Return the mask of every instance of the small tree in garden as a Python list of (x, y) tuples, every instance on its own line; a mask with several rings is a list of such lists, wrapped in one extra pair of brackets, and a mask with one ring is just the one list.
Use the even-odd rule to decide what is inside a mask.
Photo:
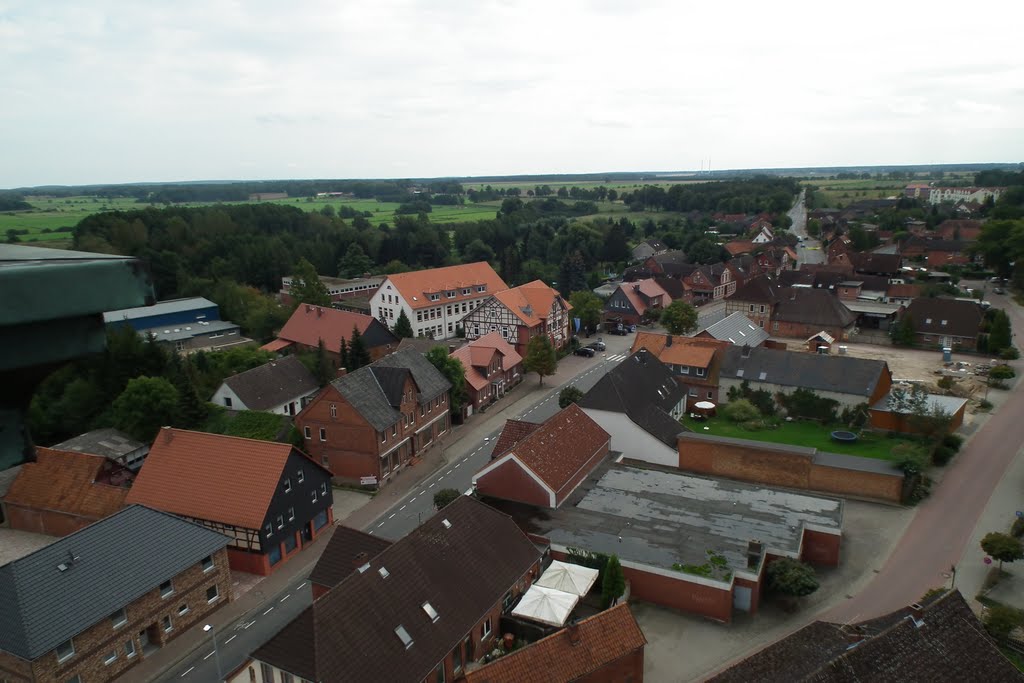
[(529, 372), (536, 372), (539, 377), (539, 383), (542, 384), (544, 376), (553, 375), (557, 369), (557, 359), (555, 350), (546, 334), (540, 334), (530, 339), (527, 345), (526, 354), (524, 361), (524, 369)]
[(999, 561), (999, 570), (1002, 571), (1002, 565), (1003, 561), (1012, 562), (1024, 558), (1024, 545), (1021, 540), (1009, 535), (998, 532), (990, 532), (983, 537), (980, 544), (983, 550), (992, 557)]
[(767, 566), (767, 585), (769, 590), (794, 598), (809, 595), (818, 589), (819, 583), (811, 566), (790, 558), (779, 558)]
[(392, 331), (398, 338), (413, 338), (414, 334), (410, 321), (403, 308), (401, 311)]
[(696, 328), (698, 323), (698, 315), (695, 308), (691, 305), (681, 300), (677, 300), (668, 305), (661, 313), (660, 319), (662, 324), (670, 334), (677, 335), (688, 333)]
[(461, 494), (458, 490), (451, 488), (444, 488), (435, 493), (433, 499), (434, 505), (439, 511), (459, 498)]
[(733, 422), (742, 423), (757, 419), (761, 416), (760, 412), (749, 399), (739, 399), (729, 402), (723, 409), (726, 418)]
[(602, 587), (602, 596), (605, 608), (610, 607), (615, 600), (624, 594), (625, 588), (625, 577), (619, 559), (613, 554), (608, 560), (605, 566)]

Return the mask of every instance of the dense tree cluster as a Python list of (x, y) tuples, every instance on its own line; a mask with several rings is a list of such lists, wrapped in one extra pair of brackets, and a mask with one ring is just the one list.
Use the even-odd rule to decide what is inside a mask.
[(623, 192), (621, 196), (622, 201), (637, 211), (654, 210), (683, 212), (692, 211), (754, 214), (763, 212), (774, 213), (785, 213), (790, 207), (794, 197), (800, 190), (798, 182), (792, 178), (760, 176), (750, 179), (691, 184), (673, 184), (668, 187), (657, 185), (647, 185), (632, 192)]

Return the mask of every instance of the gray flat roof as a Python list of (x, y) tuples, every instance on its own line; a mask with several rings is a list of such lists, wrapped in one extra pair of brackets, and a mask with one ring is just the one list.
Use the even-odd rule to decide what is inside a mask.
[[(958, 411), (963, 405), (967, 403), (967, 399), (953, 396), (947, 396), (935, 394), (927, 394), (927, 405), (929, 409), (936, 410), (940, 410), (946, 413), (952, 414)], [(869, 408), (882, 412), (893, 412), (889, 406), (890, 392), (885, 395)]]
[(703, 564), (707, 559), (706, 551), (713, 550), (724, 555), (733, 570), (746, 570), (748, 541), (757, 540), (773, 551), (799, 552), (803, 526), (842, 530), (843, 503), (839, 500), (737, 482), (616, 464), (611, 464), (586, 483), (582, 495), (577, 491), (567, 505), (555, 510), (545, 510), (542, 518), (530, 520), (539, 533), (555, 544), (617, 555), (622, 559), (670, 570), (673, 564)]
[(127, 435), (113, 428), (104, 428), (91, 431), (77, 436), (52, 446), (53, 449), (73, 451), (92, 454), (113, 458), (121, 457), (143, 448), (148, 449), (148, 444), (134, 440)]
[(200, 297), (192, 297), (158, 302), (151, 306), (144, 306), (117, 310), (104, 313), (104, 322), (108, 323), (166, 314), (182, 312), (213, 307), (217, 308), (217, 304), (207, 299)]
[(228, 321), (212, 320), (201, 324), (197, 322), (177, 326), (153, 328), (140, 331), (141, 335), (151, 334), (159, 341), (177, 341), (218, 332), (224, 332), (240, 329), (238, 324)]

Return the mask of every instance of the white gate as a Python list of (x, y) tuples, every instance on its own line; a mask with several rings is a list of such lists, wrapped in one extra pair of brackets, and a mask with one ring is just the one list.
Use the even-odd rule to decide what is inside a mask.
[(745, 612), (749, 612), (751, 608), (752, 590), (750, 587), (745, 587), (733, 584), (733, 604), (734, 608)]

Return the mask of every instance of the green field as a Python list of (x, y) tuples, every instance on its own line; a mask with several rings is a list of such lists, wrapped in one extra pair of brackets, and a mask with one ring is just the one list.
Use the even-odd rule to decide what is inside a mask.
[[(932, 182), (924, 178), (917, 178), (913, 180), (875, 179), (844, 179), (812, 178), (801, 182), (802, 184), (816, 187), (819, 195), (824, 196), (827, 207), (841, 208), (858, 201), (902, 196), (904, 188), (909, 184)], [(973, 181), (974, 173), (947, 173), (942, 180), (933, 182), (959, 185)]]
[(841, 426), (828, 427), (812, 422), (800, 421), (782, 422), (778, 428), (750, 431), (738, 424), (730, 422), (722, 417), (712, 418), (706, 421), (695, 421), (686, 416), (682, 423), (694, 432), (718, 436), (816, 448), (820, 451), (889, 460), (895, 460), (898, 456), (892, 453), (894, 448), (902, 444), (909, 444), (913, 448), (920, 447), (917, 442), (902, 438), (891, 438), (870, 432), (864, 432), (857, 442), (850, 444), (835, 442), (830, 437), (831, 431), (846, 428)]
[(555, 190), (561, 187), (571, 188), (576, 187), (589, 189), (602, 186), (619, 191), (636, 189), (647, 185), (668, 186), (679, 184), (687, 184), (713, 182), (718, 179), (687, 177), (683, 178), (658, 178), (641, 181), (637, 180), (630, 181), (616, 180), (607, 182), (595, 180), (589, 181), (510, 181), (475, 183), (465, 183), (463, 188), (480, 190), (487, 186), (497, 189), (518, 187), (524, 192), (539, 186), (546, 185)]

